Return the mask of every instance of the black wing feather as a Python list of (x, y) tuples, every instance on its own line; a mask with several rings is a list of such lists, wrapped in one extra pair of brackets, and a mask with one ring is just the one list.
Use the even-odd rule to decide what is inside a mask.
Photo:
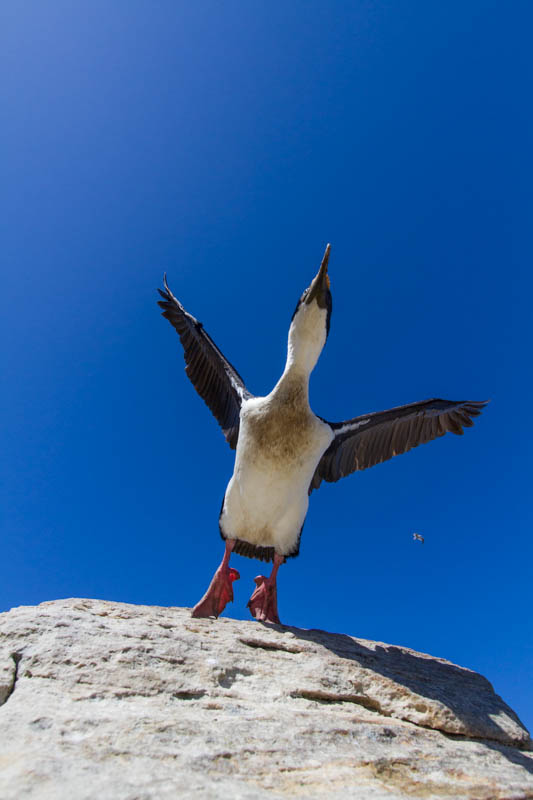
[(366, 469), (443, 435), (448, 431), (462, 436), (464, 427), (470, 427), (474, 424), (472, 418), (479, 415), (488, 401), (451, 401), (436, 398), (398, 407), (386, 411), (363, 415), (340, 423), (328, 423), (336, 436), (318, 463), (309, 491), (318, 488), (323, 480), (333, 482), (357, 470)]
[(185, 370), (196, 390), (205, 402), (221, 426), (225, 437), (232, 449), (236, 448), (239, 430), (240, 411), (243, 400), (253, 396), (246, 388), (243, 380), (237, 371), (225, 357), (204, 329), (202, 324), (186, 311), (168, 287), (165, 275), (164, 282), (165, 290), (158, 290), (163, 300), (157, 303), (163, 310), (162, 315), (169, 320), (179, 335), (183, 348), (186, 365)]

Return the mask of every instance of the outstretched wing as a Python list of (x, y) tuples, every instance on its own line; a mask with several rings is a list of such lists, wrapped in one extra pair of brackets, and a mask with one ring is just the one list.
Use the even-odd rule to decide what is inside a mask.
[(488, 401), (451, 401), (440, 399), (432, 399), (361, 416), (339, 423), (328, 423), (336, 436), (318, 463), (309, 491), (318, 488), (323, 480), (333, 482), (357, 470), (366, 469), (443, 435), (447, 432), (463, 435), (463, 427), (470, 427), (474, 424), (471, 418), (478, 416)]
[(186, 372), (198, 393), (203, 399), (221, 426), (225, 437), (232, 449), (236, 448), (238, 438), (240, 411), (243, 400), (252, 396), (245, 387), (243, 379), (218, 348), (199, 321), (186, 311), (168, 287), (165, 274), (164, 281), (165, 290), (158, 290), (163, 299), (157, 304), (164, 309), (162, 315), (167, 318), (176, 330), (183, 346), (186, 365)]

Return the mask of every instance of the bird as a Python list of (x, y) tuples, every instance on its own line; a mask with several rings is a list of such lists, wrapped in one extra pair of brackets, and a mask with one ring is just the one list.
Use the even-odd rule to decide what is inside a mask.
[(277, 599), (277, 576), (280, 566), (299, 553), (301, 536), (311, 494), (325, 482), (334, 482), (352, 473), (369, 468), (450, 432), (461, 436), (464, 427), (470, 427), (489, 401), (457, 401), (435, 398), (362, 415), (339, 422), (330, 422), (315, 414), (309, 405), (309, 379), (328, 338), (332, 308), (332, 298), (328, 268), (330, 247), (328, 243), (318, 273), (298, 301), (289, 326), (286, 365), (281, 376), (268, 396), (254, 396), (247, 388), (241, 376), (220, 350), (199, 321), (186, 310), (170, 289), (164, 274), (164, 289), (160, 289), (162, 314), (174, 327), (180, 338), (188, 377), (219, 423), (226, 441), (235, 452), (234, 470), (226, 488), (219, 517), (219, 530), (224, 543), (224, 556), (207, 590), (192, 610), (192, 617), (218, 617), (233, 598), (233, 583), (240, 577), (238, 571), (228, 564), (233, 553), (273, 564), (270, 575), (255, 577), (255, 588), (247, 605), (251, 614), (257, 621), (280, 624)]
[(416, 541), (418, 540), (419, 541), (422, 543), (424, 543), (424, 537), (421, 535), (417, 533), (413, 533), (413, 540)]

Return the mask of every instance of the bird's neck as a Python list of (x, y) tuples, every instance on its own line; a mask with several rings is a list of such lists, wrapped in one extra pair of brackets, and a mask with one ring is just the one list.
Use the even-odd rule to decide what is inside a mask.
[(286, 363), (284, 373), (290, 373), (296, 375), (304, 375), (308, 381), (310, 375), (316, 364), (322, 348), (318, 349), (315, 342), (302, 339), (294, 341), (289, 338)]
[(284, 371), (274, 390), (278, 397), (287, 392), (291, 393), (296, 392), (308, 404), (309, 377), (317, 362), (326, 340), (326, 332), (324, 314), (314, 303), (312, 306), (302, 306), (296, 313), (289, 329), (286, 364)]
[(316, 364), (324, 346), (326, 338), (326, 331), (324, 313), (314, 304), (310, 306), (302, 306), (293, 319), (289, 331), (288, 338), (287, 357), (285, 369), (285, 373), (300, 374), (305, 375), (308, 381), (310, 375)]
[(295, 392), (308, 404), (309, 390), (309, 381), (310, 375), (316, 364), (319, 353), (315, 342), (291, 334), (292, 328), (289, 337), (286, 363), (283, 373), (274, 390), (277, 396), (281, 397), (287, 394), (291, 395)]
[(309, 405), (309, 373), (302, 369), (297, 364), (289, 363), (289, 359), (287, 359), (287, 364), (284, 371), (275, 387), (272, 393), (278, 402), (295, 404), (299, 405), (302, 404)]

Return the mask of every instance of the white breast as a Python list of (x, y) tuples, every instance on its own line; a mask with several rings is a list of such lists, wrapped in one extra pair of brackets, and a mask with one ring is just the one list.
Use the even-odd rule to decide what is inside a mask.
[(246, 400), (242, 409), (234, 473), (228, 485), (220, 521), (221, 530), (227, 538), (235, 538), (265, 547), (273, 546), (279, 554), (288, 555), (295, 549), (308, 507), (308, 488), (319, 460), (333, 438), (331, 428), (312, 413), (308, 404), (305, 390), (293, 384), (284, 391), (276, 390), (266, 397)]

